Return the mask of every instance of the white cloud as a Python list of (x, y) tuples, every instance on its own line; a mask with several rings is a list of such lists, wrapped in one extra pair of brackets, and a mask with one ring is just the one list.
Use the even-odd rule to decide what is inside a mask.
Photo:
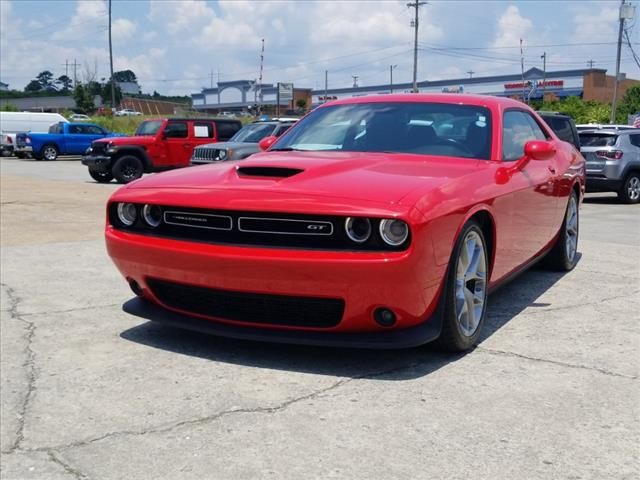
[(78, 0), (76, 4), (76, 9), (74, 14), (66, 27), (52, 34), (51, 39), (55, 41), (63, 41), (70, 38), (77, 38), (99, 30), (103, 31), (107, 28), (108, 20), (108, 13), (106, 4), (104, 0)]
[(176, 34), (188, 31), (195, 32), (215, 16), (214, 11), (208, 7), (204, 0), (150, 0), (150, 8), (149, 19), (155, 22), (164, 23), (169, 33)]
[(112, 22), (112, 37), (117, 41), (122, 42), (129, 39), (133, 36), (136, 31), (136, 24), (130, 20), (122, 18), (119, 18)]
[(611, 41), (616, 38), (617, 34), (618, 12), (618, 3), (603, 6), (599, 9), (589, 8), (581, 8), (572, 19), (574, 26), (572, 37), (572, 41), (576, 43), (585, 43), (606, 42)]
[(520, 39), (523, 39), (523, 43), (526, 44), (527, 37), (533, 28), (533, 22), (529, 19), (522, 16), (518, 7), (514, 5), (510, 5), (498, 21), (498, 31), (495, 39), (492, 44), (492, 47), (511, 47), (519, 45)]

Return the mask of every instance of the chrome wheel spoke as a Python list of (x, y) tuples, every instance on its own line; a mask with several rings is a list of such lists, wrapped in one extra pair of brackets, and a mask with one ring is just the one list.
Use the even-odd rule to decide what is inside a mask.
[(477, 232), (472, 231), (467, 234), (460, 249), (457, 262), (455, 289), (455, 313), (461, 333), (466, 336), (472, 336), (476, 331), (482, 318), (486, 298), (487, 272), (486, 258), (482, 239)]

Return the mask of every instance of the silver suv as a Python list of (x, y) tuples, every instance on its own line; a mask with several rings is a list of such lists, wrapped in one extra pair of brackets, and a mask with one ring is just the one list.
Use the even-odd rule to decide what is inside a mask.
[(581, 152), (586, 160), (586, 189), (590, 192), (616, 192), (621, 200), (626, 203), (638, 203), (640, 199), (640, 129), (625, 130), (599, 129), (580, 132)]

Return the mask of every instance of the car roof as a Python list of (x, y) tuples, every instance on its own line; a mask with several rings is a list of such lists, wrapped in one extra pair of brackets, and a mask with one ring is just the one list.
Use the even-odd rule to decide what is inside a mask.
[(439, 103), (456, 104), (480, 106), (501, 106), (504, 108), (531, 108), (519, 101), (505, 97), (499, 97), (490, 95), (468, 94), (434, 93), (423, 94), (421, 93), (403, 93), (401, 94), (382, 94), (350, 98), (331, 101), (320, 105), (316, 108), (323, 108), (326, 106), (368, 103), (391, 103), (395, 102), (404, 103)]

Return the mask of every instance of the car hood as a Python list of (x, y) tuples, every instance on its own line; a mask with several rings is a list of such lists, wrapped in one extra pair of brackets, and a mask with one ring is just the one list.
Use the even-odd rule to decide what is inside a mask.
[(127, 189), (168, 189), (233, 190), (237, 191), (286, 194), (290, 196), (319, 196), (391, 204), (400, 203), (404, 196), (417, 189), (431, 190), (479, 168), (477, 160), (446, 157), (436, 157), (421, 155), (356, 152), (264, 152), (238, 163), (226, 163), (186, 168), (146, 177), (129, 185)]
[(114, 132), (113, 136), (106, 137), (102, 139), (96, 140), (96, 142), (107, 142), (111, 143), (115, 145), (129, 145), (133, 144), (140, 145), (149, 145), (155, 143), (155, 136), (127, 136), (123, 134), (115, 134)]

